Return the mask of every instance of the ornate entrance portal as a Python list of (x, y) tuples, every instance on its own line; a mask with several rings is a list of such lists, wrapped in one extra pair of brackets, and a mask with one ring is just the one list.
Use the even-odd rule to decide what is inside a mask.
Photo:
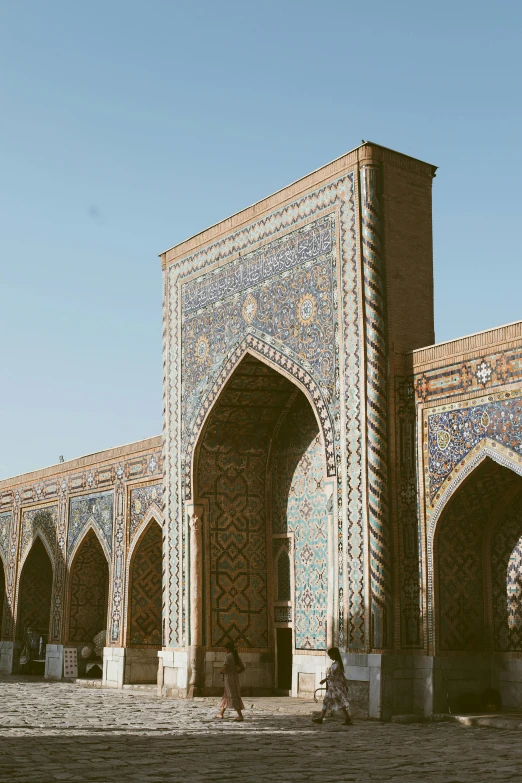
[[(303, 392), (285, 376), (248, 353), (237, 366), (209, 414), (196, 451), (195, 491), (196, 505), (203, 508), (202, 550), (203, 572), (203, 645), (212, 652), (231, 640), (249, 653), (251, 688), (270, 689), (277, 685), (275, 667), (290, 691), (288, 673), (291, 663), (290, 654), (304, 655), (325, 650), (327, 617), (328, 511), (324, 449), (314, 412)], [(220, 686), (206, 676), (203, 688)]]

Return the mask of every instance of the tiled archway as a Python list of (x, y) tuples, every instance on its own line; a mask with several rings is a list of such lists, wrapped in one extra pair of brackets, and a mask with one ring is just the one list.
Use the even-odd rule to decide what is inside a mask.
[(38, 536), (34, 542), (23, 566), (19, 587), (17, 634), (18, 638), (22, 639), (27, 629), (36, 630), (44, 634), (48, 633), (50, 619), (53, 572), (51, 561), (44, 545)]
[(307, 398), (288, 378), (248, 353), (230, 377), (209, 415), (198, 446), (196, 479), (197, 499), (208, 510), (203, 542), (205, 566), (206, 646), (219, 647), (232, 637), (241, 647), (260, 652), (274, 648), (273, 616), (274, 588), (272, 581), (272, 537), (295, 536), (296, 605), (299, 633), (296, 637), (298, 649), (325, 649), (327, 545), (327, 502), (324, 483), (326, 475), (322, 437), (315, 415)]
[(101, 545), (92, 528), (84, 538), (76, 553), (70, 570), (69, 587), (68, 641), (74, 643), (85, 643), (92, 644), (94, 637), (101, 631), (106, 629), (107, 616), (109, 572), (107, 560)]
[(153, 519), (143, 533), (134, 550), (129, 571), (129, 619), (128, 646), (151, 646), (160, 649), (162, 642), (162, 530), (158, 523)]
[(502, 602), (498, 596), (502, 591), (505, 599), (508, 560), (522, 533), (522, 520), (516, 516), (519, 505), (511, 503), (522, 490), (522, 478), (509, 469), (487, 458), (461, 484), (445, 507), (438, 521), (434, 540), (436, 645), (439, 652), (482, 652), (493, 646), (493, 627), (499, 623), (496, 615)]

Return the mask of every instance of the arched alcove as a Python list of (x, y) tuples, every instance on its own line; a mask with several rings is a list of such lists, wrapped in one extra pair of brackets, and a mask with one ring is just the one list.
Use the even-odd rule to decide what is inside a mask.
[[(235, 368), (209, 413), (196, 449), (195, 502), (205, 509), (206, 521), (202, 532), (204, 560), (203, 574), (205, 603), (204, 644), (211, 649), (233, 639), (239, 646), (257, 652), (274, 651), (276, 660), (281, 660), (283, 653), (278, 651), (279, 637), (284, 638), (284, 658), (292, 671), (292, 655), (300, 650), (324, 650), (326, 642), (327, 588), (327, 506), (325, 490), (326, 469), (324, 445), (315, 413), (305, 394), (289, 378), (248, 353)], [(280, 603), (293, 601), (290, 575), (295, 572), (295, 606), (284, 609)], [(281, 539), (286, 540), (286, 553), (274, 561)], [(295, 543), (289, 556), (287, 536)], [(281, 578), (283, 599), (279, 597), (278, 574)], [(294, 642), (293, 623), (299, 630)]]
[(77, 550), (70, 569), (69, 582), (69, 592), (68, 629), (67, 638), (70, 643), (92, 645), (94, 637), (101, 631), (106, 629), (108, 604), (109, 569), (105, 553), (96, 534), (90, 529)]
[[(434, 546), (434, 560), (435, 648), (438, 655), (452, 657), (451, 678), (444, 681), (444, 693), (438, 695), (442, 709), (458, 709), (460, 694), (473, 691), (479, 699), (486, 688), (495, 687), (500, 691), (503, 705), (522, 708), (522, 668), (516, 658), (522, 651), (522, 477), (509, 468), (487, 457), (475, 468), (457, 488), (442, 510), (435, 529)], [(500, 674), (506, 666), (509, 671), (508, 681)]]
[(128, 646), (151, 646), (159, 650), (162, 643), (162, 530), (159, 524), (153, 519), (142, 534), (133, 552), (129, 572), (129, 599)]
[(290, 559), (288, 551), (284, 548), (279, 554), (277, 561), (276, 575), (277, 575), (276, 601), (291, 601), (291, 582)]
[(436, 588), (436, 645), (439, 652), (484, 651), (488, 645), (488, 609), (490, 605), (489, 587), (486, 578), (491, 566), (491, 542), (487, 537), (494, 517), (498, 530), (503, 528), (503, 509), (518, 487), (522, 490), (522, 477), (487, 457), (466, 479), (457, 489), (444, 508), (437, 523), (434, 545), (434, 564)]
[(53, 567), (48, 553), (41, 539), (37, 536), (24, 563), (19, 584), (18, 614), (17, 621), (17, 635), (20, 640), (25, 640), (26, 633), (29, 629), (44, 635), (48, 633), (50, 620), (53, 577)]

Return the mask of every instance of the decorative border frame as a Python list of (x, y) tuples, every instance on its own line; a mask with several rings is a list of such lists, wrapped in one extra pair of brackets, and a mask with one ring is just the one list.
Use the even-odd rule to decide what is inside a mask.
[[(361, 396), (364, 385), (364, 332), (360, 265), (358, 260), (356, 222), (357, 215), (356, 168), (355, 164), (350, 170), (237, 230), (166, 266), (164, 273), (163, 335), (164, 339), (164, 413), (166, 514), (166, 568), (167, 578), (164, 622), (166, 627), (165, 643), (169, 648), (177, 649), (186, 643), (186, 580), (184, 559), (186, 527), (183, 491), (184, 472), (181, 476), (178, 465), (188, 462), (181, 450), (181, 360), (183, 347), (181, 343), (182, 285), (188, 280), (238, 256), (244, 248), (251, 252), (264, 241), (284, 236), (285, 231), (294, 230), (310, 219), (334, 210), (338, 217), (339, 306), (338, 311), (340, 356), (339, 377), (344, 377), (344, 396), (340, 401), (339, 418), (333, 424), (334, 438), (339, 444), (339, 452), (336, 456), (338, 533), (338, 644), (355, 649), (365, 649), (366, 641), (365, 579), (367, 568), (367, 510), (364, 498), (366, 480), (365, 417)], [(351, 610), (350, 618), (357, 617), (356, 624), (348, 623), (348, 604)], [(336, 377), (336, 393), (340, 393), (340, 384)]]

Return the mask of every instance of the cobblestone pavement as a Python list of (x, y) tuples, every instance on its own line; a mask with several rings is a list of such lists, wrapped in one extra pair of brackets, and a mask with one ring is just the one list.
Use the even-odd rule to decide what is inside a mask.
[(519, 731), (460, 726), (446, 723), (402, 725), (359, 721), (349, 728), (332, 719), (319, 726), (312, 724), (306, 711), (315, 705), (296, 704), (291, 700), (246, 700), (245, 723), (215, 721), (216, 700), (173, 701), (160, 699), (145, 692), (79, 688), (74, 684), (0, 679), (0, 781), (44, 783), (48, 781), (108, 781), (142, 782), (251, 781), (257, 782), (316, 781), (331, 783), (342, 781), (416, 783), (468, 783), (482, 781), (520, 781), (522, 777), (522, 745)]

